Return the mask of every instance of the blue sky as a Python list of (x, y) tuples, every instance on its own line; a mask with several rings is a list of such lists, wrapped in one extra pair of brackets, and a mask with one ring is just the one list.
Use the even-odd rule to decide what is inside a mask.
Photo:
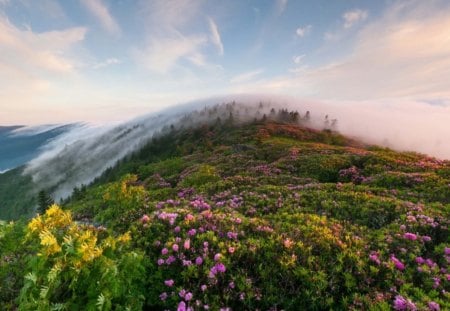
[(450, 2), (443, 0), (381, 0), (377, 1), (335, 0), (298, 1), (288, 0), (253, 0), (217, 1), (195, 0), (66, 0), (0, 0), (0, 124), (32, 124), (79, 121), (99, 122), (124, 119), (195, 99), (213, 96), (245, 93), (289, 95), (298, 98), (332, 101), (411, 101), (448, 106), (450, 102)]

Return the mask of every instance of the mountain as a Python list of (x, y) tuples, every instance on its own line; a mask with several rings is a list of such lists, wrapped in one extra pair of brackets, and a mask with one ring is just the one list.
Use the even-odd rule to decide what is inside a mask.
[[(411, 152), (399, 152), (366, 144), (344, 136), (331, 129), (319, 129), (305, 113), (283, 110), (252, 111), (229, 105), (215, 108), (223, 110), (218, 118), (211, 108), (186, 116), (156, 132), (86, 185), (80, 186), (60, 204), (49, 206), (45, 214), (0, 225), (0, 308), (6, 310), (119, 310), (389, 310), (446, 310), (450, 308), (448, 265), (450, 261), (450, 162)], [(131, 129), (114, 138), (133, 137)], [(193, 115), (205, 117), (201, 123)]]
[(0, 173), (7, 170), (15, 168), (24, 164), (36, 157), (41, 152), (41, 148), (53, 139), (61, 135), (71, 129), (74, 125), (64, 125), (60, 126), (48, 126), (31, 128), (23, 126), (0, 126)]

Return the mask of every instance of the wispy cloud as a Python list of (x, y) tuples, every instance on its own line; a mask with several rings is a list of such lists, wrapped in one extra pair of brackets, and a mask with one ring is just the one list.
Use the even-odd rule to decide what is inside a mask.
[(296, 35), (301, 38), (305, 36), (310, 33), (311, 29), (312, 29), (312, 25), (305, 25), (307, 26), (300, 27), (296, 29)]
[(300, 55), (298, 55), (293, 57), (293, 62), (296, 64), (300, 64), (306, 55), (304, 54)]
[(256, 77), (263, 73), (265, 71), (262, 69), (256, 69), (256, 70), (245, 72), (234, 77), (230, 80), (230, 83), (235, 84), (243, 83), (248, 82), (252, 80)]
[(213, 44), (217, 47), (220, 56), (224, 54), (224, 49), (220, 34), (218, 29), (217, 25), (212, 18), (208, 18), (208, 21), (211, 33), (211, 40)]
[(118, 35), (121, 31), (120, 27), (116, 21), (111, 14), (107, 6), (100, 0), (80, 0), (81, 2), (90, 13), (91, 14), (98, 19), (103, 28), (111, 34)]
[(94, 69), (98, 69), (112, 65), (116, 65), (121, 63), (121, 61), (119, 59), (115, 58), (107, 58), (107, 59), (101, 62), (97, 63), (93, 66)]
[(368, 12), (365, 10), (358, 9), (354, 9), (349, 11), (348, 11), (343, 14), (342, 17), (344, 21), (344, 28), (350, 28), (357, 23), (366, 20), (368, 16)]

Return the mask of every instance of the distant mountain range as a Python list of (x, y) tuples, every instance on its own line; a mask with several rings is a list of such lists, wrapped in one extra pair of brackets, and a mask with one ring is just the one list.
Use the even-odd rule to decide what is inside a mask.
[(50, 125), (34, 127), (28, 127), (20, 125), (14, 126), (0, 126), (0, 173), (22, 165), (26, 163), (38, 155), (42, 150), (43, 146), (53, 139), (70, 130), (75, 125), (70, 124), (66, 125)]

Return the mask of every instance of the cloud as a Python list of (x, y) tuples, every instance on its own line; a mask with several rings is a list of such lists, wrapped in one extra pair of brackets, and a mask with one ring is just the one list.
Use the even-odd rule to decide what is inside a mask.
[(108, 7), (100, 0), (80, 0), (83, 5), (93, 16), (97, 18), (104, 29), (111, 34), (117, 35), (121, 33), (120, 27), (109, 11)]
[(59, 31), (51, 31), (39, 33), (33, 32), (29, 27), (23, 30), (16, 27), (6, 18), (0, 16), (0, 47), (2, 51), (0, 55), (0, 64), (24, 72), (28, 75), (32, 72), (39, 70), (52, 73), (68, 73), (73, 71), (75, 67), (75, 60), (70, 57), (70, 49), (76, 44), (83, 41), (87, 30), (82, 27), (77, 27)]
[(257, 76), (263, 73), (265, 71), (262, 69), (259, 69), (255, 70), (243, 73), (238, 75), (234, 77), (230, 80), (230, 83), (235, 84), (243, 83), (246, 82), (250, 81), (256, 77)]
[(203, 36), (184, 36), (180, 34), (174, 34), (173, 36), (169, 36), (165, 38), (152, 38), (145, 49), (146, 50), (139, 50), (135, 51), (135, 56), (142, 62), (145, 67), (154, 72), (161, 74), (165, 74), (174, 69), (179, 61), (183, 59), (188, 60), (193, 64), (197, 66), (203, 64), (198, 60), (202, 58), (199, 52), (200, 48), (206, 43), (207, 39)]
[(211, 40), (213, 44), (217, 47), (220, 56), (224, 54), (224, 49), (220, 34), (218, 30), (218, 28), (216, 24), (212, 18), (208, 18), (208, 21), (211, 33)]
[(112, 65), (116, 65), (121, 63), (121, 61), (116, 58), (109, 58), (101, 62), (100, 62), (94, 65), (93, 67), (94, 69), (98, 69), (106, 67)]
[(179, 71), (185, 73), (190, 71), (192, 66), (196, 69), (201, 68), (205, 69), (216, 67), (209, 63), (204, 48), (211, 44), (219, 49), (219, 53), (223, 54), (223, 46), (217, 26), (211, 18), (208, 18), (210, 28), (205, 32), (203, 21), (205, 17), (202, 11), (202, 1), (182, 0), (158, 0), (142, 3), (141, 13), (146, 25), (145, 44), (139, 47), (135, 47), (132, 53), (139, 66), (143, 65), (151, 72), (161, 75), (165, 75)]
[(296, 64), (300, 64), (303, 59), (306, 55), (304, 54), (300, 55), (298, 55), (293, 57), (293, 62)]
[(368, 12), (365, 10), (358, 9), (354, 9), (346, 12), (342, 15), (342, 17), (344, 21), (344, 28), (350, 28), (355, 24), (362, 21), (366, 20), (368, 16)]
[(297, 28), (296, 30), (296, 34), (297, 36), (302, 38), (303, 37), (310, 33), (311, 29), (312, 29), (312, 25), (308, 25), (306, 26)]

